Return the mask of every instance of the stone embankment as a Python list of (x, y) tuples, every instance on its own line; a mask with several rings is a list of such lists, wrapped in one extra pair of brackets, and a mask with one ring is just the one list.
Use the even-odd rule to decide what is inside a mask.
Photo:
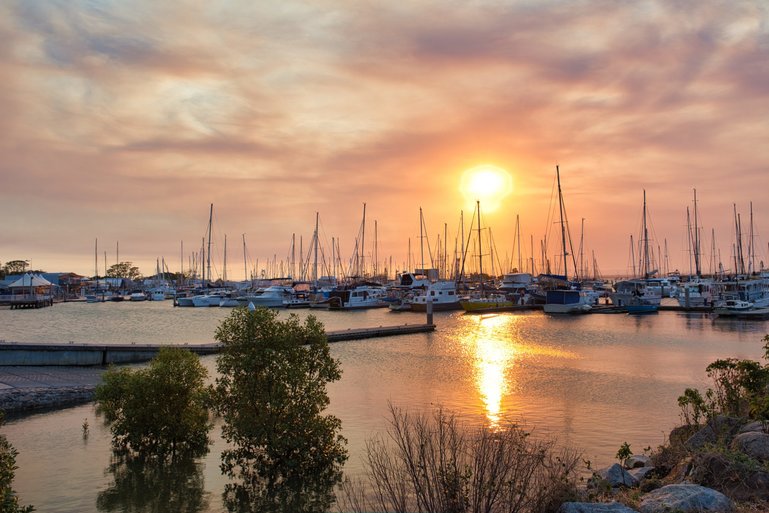
[(703, 513), (707, 512), (730, 513), (737, 511), (736, 501), (765, 505), (769, 497), (769, 423), (748, 421), (730, 417), (718, 417), (701, 426), (684, 426), (674, 429), (669, 436), (669, 443), (650, 456), (633, 456), (622, 462), (596, 471), (588, 484), (587, 495), (593, 499), (616, 499), (610, 502), (569, 502), (561, 505), (558, 513)]
[(65, 407), (92, 401), (96, 385), (101, 382), (101, 376), (105, 369), (100, 367), (30, 367), (0, 366), (0, 409), (11, 416), (41, 410)]

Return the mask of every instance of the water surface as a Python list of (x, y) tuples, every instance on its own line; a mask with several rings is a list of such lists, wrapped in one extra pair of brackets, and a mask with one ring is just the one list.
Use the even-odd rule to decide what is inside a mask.
[[(361, 473), (364, 441), (383, 432), (387, 424), (388, 404), (424, 413), (441, 406), (458, 413), (470, 424), (498, 425), (509, 419), (523, 424), (537, 436), (551, 437), (579, 449), (597, 465), (610, 465), (619, 446), (626, 440), (635, 452), (664, 443), (665, 435), (680, 420), (676, 399), (687, 386), (706, 387), (705, 366), (719, 357), (760, 358), (768, 323), (715, 319), (706, 315), (665, 312), (644, 316), (612, 315), (548, 316), (538, 312), (476, 316), (457, 312), (435, 314), (436, 332), (332, 344), (332, 355), (342, 363), (343, 379), (329, 386), (330, 412), (340, 417), (350, 453), (347, 472)], [(152, 505), (138, 504), (136, 490), (142, 477), (125, 469), (110, 472), (109, 434), (89, 404), (9, 422), (2, 430), (19, 452), (15, 486), (25, 503), (45, 512), (150, 510)], [(188, 344), (213, 342), (216, 326), (230, 312), (226, 309), (173, 308), (170, 302), (69, 304), (38, 310), (0, 310), (0, 339), (21, 342), (161, 343)], [(226, 481), (217, 467), (223, 444), (215, 430), (216, 443), (209, 454), (187, 470), (184, 479), (155, 478), (168, 486), (164, 493), (203, 498), (194, 511), (221, 511), (220, 494)], [(378, 310), (343, 312), (296, 310), (297, 315), (315, 314), (328, 330), (422, 322), (423, 315)], [(215, 356), (201, 359), (214, 374)], [(83, 420), (89, 422), (89, 437), (83, 438)]]

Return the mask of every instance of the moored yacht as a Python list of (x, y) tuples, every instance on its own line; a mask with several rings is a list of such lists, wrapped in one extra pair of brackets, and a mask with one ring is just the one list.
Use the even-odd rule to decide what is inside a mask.
[(463, 308), (458, 295), (455, 282), (443, 280), (432, 283), (425, 289), (424, 293), (417, 294), (410, 299), (411, 311), (424, 312), (427, 310), (427, 304), (430, 300), (433, 305), (432, 307), (433, 311), (440, 311), (459, 310)]

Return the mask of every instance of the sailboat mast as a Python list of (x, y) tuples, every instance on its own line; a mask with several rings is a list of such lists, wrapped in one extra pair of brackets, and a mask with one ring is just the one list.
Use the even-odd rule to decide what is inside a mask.
[(244, 269), (244, 281), (248, 281), (247, 261), (246, 246), (245, 234), (242, 234), (243, 249)]
[(318, 238), (319, 214), (320, 213), (316, 212), (316, 220), (314, 234), (314, 244), (313, 251), (314, 255), (313, 264), (313, 275), (312, 279), (316, 287), (317, 286), (318, 276)]
[(423, 217), (423, 211), (421, 206), (419, 210), (420, 216), (420, 266), (423, 273), (425, 268), (424, 263), (424, 239), (423, 228), (424, 224)]
[(366, 214), (366, 203), (363, 203), (363, 217), (361, 231), (361, 242), (359, 251), (360, 257), (358, 267), (358, 275), (362, 277), (365, 273), (364, 251), (365, 245), (365, 236)]
[[(211, 279), (211, 246), (212, 228), (212, 224), (213, 204), (210, 204), (209, 224), (208, 229), (208, 237), (206, 263), (206, 273), (208, 281), (212, 280)], [(205, 282), (206, 277), (204, 277)]]
[(697, 201), (697, 196), (696, 189), (697, 188), (693, 189), (694, 195), (694, 256), (696, 276), (701, 278), (701, 271), (702, 273), (701, 264), (701, 244), (699, 232), (698, 216)]
[(478, 241), (479, 263), (479, 275), (480, 281), (481, 291), (483, 291), (483, 282), (482, 259), (481, 227), (480, 212), (480, 203), (477, 199), (477, 229)]
[(225, 233), (224, 238), (224, 244), (223, 265), (223, 281), (226, 282), (227, 280), (227, 236)]
[(564, 267), (564, 276), (567, 281), (568, 279), (568, 266), (567, 259), (568, 253), (566, 247), (566, 231), (564, 221), (564, 208), (561, 188), (559, 166), (556, 166), (557, 176), (557, 180), (559, 203), (559, 211), (561, 228), (562, 240), (563, 259)]
[(643, 259), (642, 272), (645, 278), (649, 278), (650, 263), (649, 258), (648, 237), (647, 216), (646, 192), (644, 188), (643, 195), (644, 193), (643, 214)]

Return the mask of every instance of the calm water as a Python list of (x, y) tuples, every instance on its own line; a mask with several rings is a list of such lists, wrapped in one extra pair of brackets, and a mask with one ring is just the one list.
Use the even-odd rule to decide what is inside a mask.
[[(636, 452), (663, 443), (666, 433), (680, 420), (676, 399), (687, 386), (706, 387), (705, 366), (719, 357), (760, 358), (769, 323), (714, 319), (698, 314), (687, 315), (667, 312), (648, 316), (604, 315), (557, 317), (535, 313), (468, 316), (458, 313), (435, 314), (438, 331), (431, 333), (333, 344), (331, 353), (342, 362), (343, 378), (330, 386), (331, 412), (341, 418), (351, 456), (346, 469), (351, 473), (361, 472), (364, 441), (385, 429), (388, 403), (416, 411), (428, 411), (439, 405), (460, 413), (468, 423), (493, 425), (507, 418), (523, 423), (538, 436), (554, 437), (561, 443), (579, 448), (597, 465), (610, 465), (619, 446), (626, 440)], [(109, 434), (89, 404), (9, 422), (2, 430), (19, 452), (15, 487), (25, 502), (44, 512), (149, 511), (157, 505), (143, 503), (167, 480), (124, 471), (110, 472)], [(170, 302), (123, 303), (94, 304), (70, 303), (39, 310), (21, 311), (0, 310), (0, 339), (22, 342), (166, 343), (178, 344), (212, 342), (216, 326), (229, 312), (224, 309), (173, 308)], [(226, 481), (219, 473), (219, 457), (223, 444), (214, 431), (216, 442), (208, 456), (185, 472), (182, 495), (197, 499), (191, 511), (222, 511), (219, 497)], [(423, 315), (373, 310), (361, 312), (311, 311), (330, 329), (422, 322)], [(216, 357), (205, 357), (204, 364), (213, 371)], [(82, 437), (84, 419), (90, 426), (88, 438)]]

